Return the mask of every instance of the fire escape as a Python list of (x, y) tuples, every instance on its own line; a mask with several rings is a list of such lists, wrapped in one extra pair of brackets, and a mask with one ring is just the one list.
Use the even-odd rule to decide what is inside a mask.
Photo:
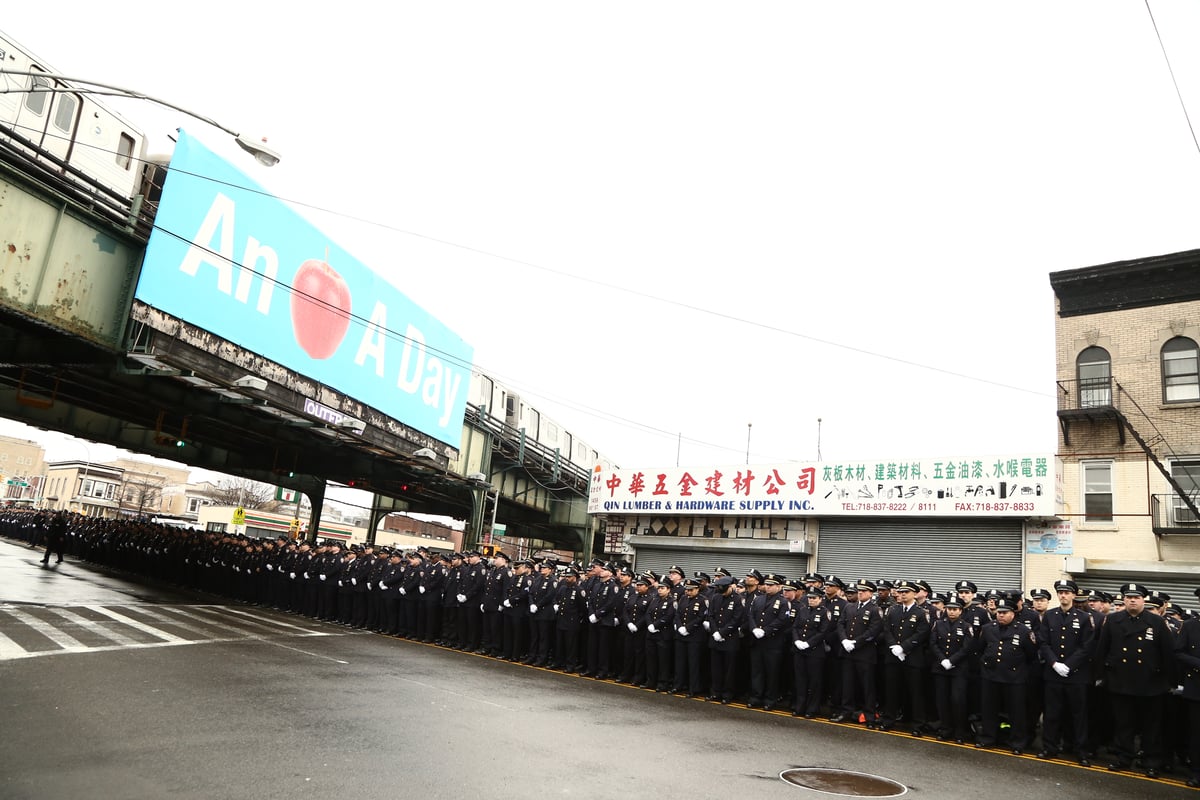
[(1126, 430), (1164, 477), (1173, 491), (1173, 495), (1151, 495), (1152, 527), (1156, 535), (1179, 533), (1200, 533), (1200, 511), (1196, 504), (1196, 489), (1186, 490), (1154, 451), (1154, 447), (1164, 442), (1160, 433), (1148, 440), (1134, 425), (1121, 408), (1123, 398), (1135, 409), (1140, 418), (1150, 423), (1149, 418), (1122, 386), (1110, 377), (1058, 382), (1058, 417), (1066, 446), (1071, 447), (1071, 425), (1086, 421), (1092, 425), (1113, 423), (1116, 427), (1119, 443), (1124, 448)]

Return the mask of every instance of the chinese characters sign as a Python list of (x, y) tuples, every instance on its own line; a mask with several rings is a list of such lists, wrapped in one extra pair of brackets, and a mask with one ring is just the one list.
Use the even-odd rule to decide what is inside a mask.
[(599, 466), (593, 471), (589, 496), (589, 513), (724, 514), (767, 516), (979, 516), (1054, 517), (1056, 459), (1048, 454), (939, 459), (831, 462), (796, 462), (781, 464), (606, 470)]

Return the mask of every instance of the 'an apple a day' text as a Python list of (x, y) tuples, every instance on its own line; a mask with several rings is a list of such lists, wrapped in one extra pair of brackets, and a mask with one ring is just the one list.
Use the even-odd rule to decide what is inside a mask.
[[(279, 258), (275, 249), (251, 235), (246, 236), (240, 263), (235, 260), (235, 227), (236, 205), (232, 198), (217, 192), (179, 267), (180, 271), (195, 279), (202, 265), (211, 266), (215, 271), (216, 290), (264, 316), (270, 316), (279, 270)], [(353, 363), (360, 368), (372, 369), (376, 376), (383, 379), (388, 373), (388, 365), (395, 365), (395, 387), (403, 392), (420, 398), (421, 402), (439, 413), (439, 426), (446, 426), (464, 388), (462, 373), (427, 353), (425, 333), (411, 322), (407, 322), (400, 352), (388, 352), (388, 306), (376, 299), (355, 351)], [(320, 348), (306, 343), (294, 327), (303, 323), (296, 318), (293, 304), (293, 334), (312, 358), (329, 357), (337, 348), (341, 340)], [(350, 317), (351, 308), (336, 308), (333, 301), (317, 298), (326, 306), (325, 313)], [(251, 306), (254, 280), (260, 284)], [(337, 336), (344, 336), (343, 325)]]

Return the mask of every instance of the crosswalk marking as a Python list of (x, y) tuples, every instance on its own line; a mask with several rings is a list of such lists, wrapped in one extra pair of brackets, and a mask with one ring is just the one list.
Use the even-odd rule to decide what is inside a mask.
[(132, 628), (143, 631), (168, 643), (180, 643), (188, 641), (152, 627), (107, 607), (90, 605), (86, 608), (107, 616)]
[(12, 607), (4, 609), (5, 613), (27, 627), (32, 629), (59, 646), (63, 650), (74, 650), (86, 647), (85, 643), (62, 630), (22, 609)]
[(268, 612), (214, 605), (134, 605), (26, 606), (0, 603), (0, 661), (70, 653), (97, 652), (220, 642), (267, 640), (344, 635), (343, 631), (315, 622), (310, 627), (276, 619)]
[(24, 648), (4, 634), (0, 632), (0, 661), (23, 657), (27, 654)]

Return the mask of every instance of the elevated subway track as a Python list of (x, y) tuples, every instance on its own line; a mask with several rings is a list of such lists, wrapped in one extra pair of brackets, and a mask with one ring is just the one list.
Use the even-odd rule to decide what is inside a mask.
[[(42, 164), (23, 163), (9, 147), (0, 166), (0, 414), (39, 427), (196, 467), (298, 489), (320, 506), (327, 480), (378, 494), (374, 518), (390, 511), (412, 511), (469, 519), (478, 532), (490, 498), (500, 497), (496, 520), (506, 522), (511, 536), (527, 536), (582, 552), (590, 548), (589, 522), (585, 512), (590, 466), (577, 465), (469, 405), (460, 448), (452, 448), (338, 391), (132, 299), (150, 225), (144, 211), (120, 223), (110, 207), (98, 214), (86, 192)], [(246, 375), (263, 378), (264, 388), (236, 386)], [(329, 423), (342, 416), (362, 425), (358, 428)], [(487, 476), (483, 484), (466, 479), (476, 472)], [(313, 415), (312, 402), (324, 409)]]

